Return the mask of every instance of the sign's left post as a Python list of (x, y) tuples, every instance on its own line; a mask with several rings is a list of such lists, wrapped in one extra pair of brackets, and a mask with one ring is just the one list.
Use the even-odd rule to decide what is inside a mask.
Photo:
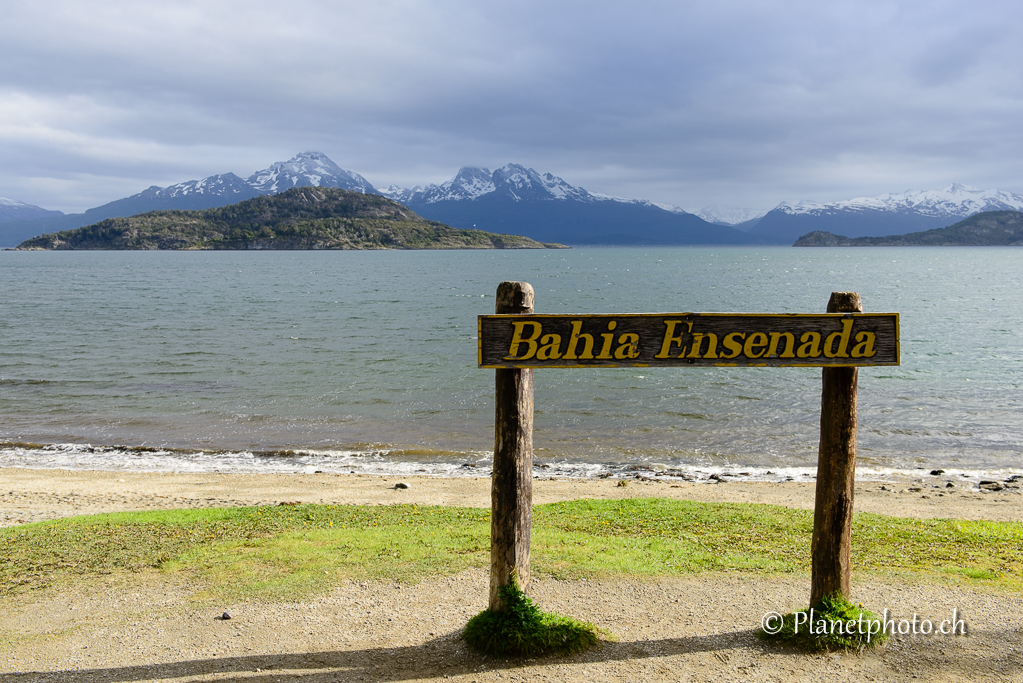
[[(514, 580), (523, 592), (528, 592), (530, 577), (530, 545), (532, 514), (532, 478), (534, 386), (533, 369), (495, 369), (495, 439), (492, 482), (490, 610), (503, 611), (506, 605), (500, 595), (500, 589)], [(495, 313), (500, 314), (530, 314), (534, 312), (534, 291), (530, 283), (507, 281), (498, 286)]]

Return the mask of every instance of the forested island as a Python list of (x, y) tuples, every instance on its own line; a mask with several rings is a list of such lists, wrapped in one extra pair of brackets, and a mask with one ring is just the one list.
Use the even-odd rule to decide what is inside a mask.
[(220, 208), (192, 211), (155, 211), (128, 217), (107, 219), (85, 227), (40, 236), (21, 242), (17, 250), (296, 250), (319, 249), (350, 250), (385, 249), (516, 249), (567, 248), (559, 244), (543, 243), (524, 237), (453, 228), (442, 223), (424, 219), (406, 207), (382, 196), (332, 188), (305, 186), (291, 189), (279, 194), (258, 197)]
[(800, 237), (793, 245), (799, 247), (892, 246), (1023, 246), (1023, 211), (992, 211), (975, 214), (949, 227), (886, 237), (866, 237), (850, 238), (822, 231), (814, 231)]

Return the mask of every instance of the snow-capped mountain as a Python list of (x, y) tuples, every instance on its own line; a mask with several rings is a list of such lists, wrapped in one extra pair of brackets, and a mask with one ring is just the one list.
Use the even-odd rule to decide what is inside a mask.
[(440, 184), (406, 189), (391, 187), (380, 193), (402, 203), (432, 204), (443, 201), (457, 201), (476, 200), (485, 195), (496, 194), (516, 201), (531, 200), (553, 200), (598, 201), (603, 198), (591, 194), (584, 189), (573, 186), (562, 179), (549, 173), (541, 174), (533, 169), (516, 164), (508, 164), (492, 172), (487, 168), (473, 167), (462, 167), (453, 179)]
[(341, 168), (325, 155), (318, 152), (304, 152), (284, 162), (276, 162), (266, 169), (258, 171), (245, 180), (232, 173), (219, 174), (199, 180), (190, 180), (163, 188), (151, 187), (143, 192), (120, 201), (152, 203), (152, 210), (168, 208), (187, 209), (213, 208), (268, 194), (276, 194), (295, 187), (304, 186), (336, 187), (361, 192), (376, 192), (372, 185), (360, 175)]
[(59, 219), (65, 215), (61, 212), (43, 209), (41, 207), (17, 200), (0, 197), (0, 248), (17, 246), (21, 241), (40, 233), (34, 226), (41, 221)]
[(407, 205), (422, 216), (461, 228), (525, 235), (541, 241), (571, 244), (737, 244), (764, 241), (725, 226), (715, 226), (674, 206), (593, 193), (570, 184), (560, 177), (515, 164), (508, 164), (492, 172), (487, 168), (467, 167), (460, 169), (454, 178), (438, 185), (405, 189), (392, 186), (379, 193)]
[(531, 199), (546, 200), (561, 200), (592, 201), (596, 198), (585, 190), (571, 185), (560, 178), (549, 173), (539, 174), (534, 169), (515, 164), (508, 164), (494, 172), (493, 179), (497, 192), (505, 192), (512, 199), (518, 201)]
[(550, 173), (542, 174), (533, 169), (517, 164), (508, 164), (492, 172), (488, 169), (479, 167), (462, 167), (454, 178), (439, 185), (432, 184), (426, 187), (416, 186), (410, 189), (399, 188), (393, 185), (379, 193), (401, 203), (431, 204), (443, 201), (471, 201), (492, 194), (516, 201), (549, 200), (568, 200), (582, 202), (616, 202), (626, 204), (653, 206), (672, 213), (684, 214), (688, 212), (678, 206), (589, 192), (583, 188), (571, 185), (561, 178)]
[(115, 216), (128, 216), (152, 210), (215, 208), (264, 194), (273, 194), (298, 186), (325, 186), (381, 194), (409, 206), (422, 216), (454, 226), (529, 236), (542, 241), (572, 244), (731, 244), (760, 243), (765, 241), (725, 226), (713, 225), (675, 206), (591, 193), (556, 176), (516, 164), (508, 164), (496, 170), (474, 167), (461, 168), (453, 179), (442, 184), (408, 189), (393, 187), (379, 192), (362, 176), (341, 168), (320, 152), (305, 152), (242, 179), (231, 172), (161, 188), (153, 186), (138, 194), (77, 214), (43, 222), (31, 228), (12, 245), (41, 233), (81, 227)]
[(188, 197), (223, 197), (231, 199), (231, 203), (258, 196), (258, 192), (247, 182), (233, 173), (225, 173), (212, 176), (199, 180), (192, 180), (161, 188), (154, 186), (136, 196), (148, 196), (170, 200)]
[[(342, 169), (325, 155), (318, 152), (304, 152), (285, 162), (278, 162), (244, 179), (232, 173), (217, 174), (200, 180), (192, 180), (165, 187), (152, 186), (137, 194), (90, 209), (81, 214), (64, 215), (60, 212), (47, 212), (50, 215), (24, 216), (30, 219), (0, 233), (0, 246), (14, 246), (22, 241), (43, 233), (79, 228), (108, 218), (128, 216), (155, 210), (197, 210), (220, 207), (267, 194), (275, 194), (296, 186), (312, 186), (335, 187), (357, 191), (375, 193), (373, 186), (359, 174)], [(0, 204), (0, 217), (4, 206)]]
[(56, 216), (63, 215), (62, 212), (49, 210), (44, 209), (38, 206), (16, 200), (0, 197), (0, 222), (37, 218), (48, 216)]
[(743, 207), (711, 205), (694, 212), (696, 215), (711, 223), (722, 225), (736, 226), (760, 219), (768, 212), (764, 211)]
[(959, 184), (952, 184), (943, 189), (923, 191), (910, 190), (902, 193), (890, 193), (874, 197), (863, 197), (831, 203), (802, 201), (796, 204), (782, 203), (760, 220), (750, 232), (783, 243), (791, 243), (804, 234), (819, 230), (850, 237), (882, 236), (895, 235), (946, 227), (979, 212), (1002, 210), (1023, 210), (1023, 195), (997, 190), (983, 190)]
[(923, 191), (909, 190), (898, 194), (889, 193), (874, 197), (863, 197), (826, 204), (804, 201), (792, 206), (784, 202), (776, 208), (792, 215), (806, 214), (817, 215), (830, 211), (869, 211), (914, 212), (924, 215), (946, 218), (963, 218), (984, 211), (1009, 210), (1023, 210), (1023, 195), (997, 190), (984, 190), (960, 184), (954, 183), (943, 189)]
[(219, 207), (263, 195), (280, 193), (293, 187), (304, 186), (336, 187), (362, 192), (376, 192), (371, 184), (358, 174), (342, 169), (325, 155), (318, 152), (303, 152), (285, 162), (277, 162), (245, 179), (233, 173), (218, 174), (199, 180), (190, 180), (163, 188), (153, 186), (142, 192), (89, 211), (116, 212), (104, 217), (127, 215), (146, 211), (173, 209), (192, 210)]
[(199, 180), (192, 180), (165, 187), (152, 186), (140, 193), (91, 209), (79, 215), (86, 225), (111, 217), (132, 215), (155, 210), (197, 210), (224, 206), (259, 196), (261, 193), (252, 188), (246, 181), (231, 172), (212, 176)]
[(365, 178), (358, 174), (341, 168), (325, 155), (318, 152), (304, 152), (285, 162), (276, 162), (268, 168), (253, 174), (245, 181), (260, 194), (276, 194), (295, 187), (304, 186), (332, 187), (367, 193), (377, 192)]
[(462, 167), (454, 178), (439, 185), (432, 184), (425, 187), (401, 188), (393, 185), (379, 192), (391, 199), (407, 205), (411, 202), (431, 204), (440, 201), (449, 201), (472, 200), (496, 190), (493, 175), (488, 169), (476, 167)]
[(47, 226), (46, 232), (75, 228), (92, 224), (111, 217), (129, 216), (150, 211), (163, 210), (198, 210), (225, 206), (262, 195), (243, 179), (232, 173), (213, 175), (200, 180), (192, 180), (165, 187), (152, 186), (137, 194), (90, 209), (83, 213), (64, 216)]

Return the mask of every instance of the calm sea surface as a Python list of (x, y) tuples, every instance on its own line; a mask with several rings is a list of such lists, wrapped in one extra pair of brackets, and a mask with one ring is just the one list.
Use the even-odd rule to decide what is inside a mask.
[[(536, 288), (536, 312), (823, 312), (831, 290), (860, 291), (866, 311), (901, 313), (902, 366), (860, 369), (859, 459), (861, 473), (921, 468), (1006, 473), (1023, 471), (1023, 250), (975, 248), (796, 249), (792, 248), (592, 248), (551, 251), (351, 252), (0, 252), (0, 466), (171, 470), (420, 472), (451, 475), (487, 473), (493, 437), (493, 371), (476, 369), (476, 315), (493, 312), (495, 286), (505, 279), (526, 280)], [(641, 369), (537, 370), (535, 444), (539, 475), (616, 476), (648, 466), (698, 478), (717, 471), (768, 479), (807, 476), (816, 464), (821, 374), (819, 369), (713, 368)]]

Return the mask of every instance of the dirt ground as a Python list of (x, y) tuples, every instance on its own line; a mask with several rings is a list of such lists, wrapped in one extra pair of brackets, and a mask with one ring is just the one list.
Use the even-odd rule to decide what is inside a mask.
[[(497, 660), (469, 652), (457, 635), (469, 617), (486, 607), (487, 573), (471, 570), (409, 586), (387, 582), (343, 583), (328, 594), (306, 603), (250, 602), (217, 605), (181, 578), (152, 572), (85, 579), (76, 586), (0, 598), (0, 683), (142, 681), (184, 683), (195, 681), (326, 683), (336, 681), (1011, 681), (1023, 682), (1023, 596), (957, 587), (854, 581), (852, 598), (908, 627), (914, 614), (937, 629), (942, 621), (962, 620), (967, 635), (901, 634), (879, 648), (862, 652), (810, 655), (766, 645), (754, 636), (765, 614), (803, 608), (810, 590), (808, 577), (754, 577), (732, 573), (652, 580), (535, 580), (530, 593), (543, 608), (591, 621), (616, 639), (579, 656), (529, 661)], [(0, 470), (0, 506), (4, 525), (102, 511), (287, 502), (387, 504), (392, 502), (484, 506), (490, 501), (488, 479), (405, 479), (412, 488), (395, 490), (393, 476), (166, 474)], [(864, 482), (857, 487), (856, 510), (908, 516), (1020, 520), (1023, 509), (1018, 489), (984, 494), (969, 486), (939, 490), (938, 481)], [(536, 503), (585, 497), (664, 496), (702, 500), (761, 502), (812, 508), (813, 484), (688, 484), (536, 481)]]

